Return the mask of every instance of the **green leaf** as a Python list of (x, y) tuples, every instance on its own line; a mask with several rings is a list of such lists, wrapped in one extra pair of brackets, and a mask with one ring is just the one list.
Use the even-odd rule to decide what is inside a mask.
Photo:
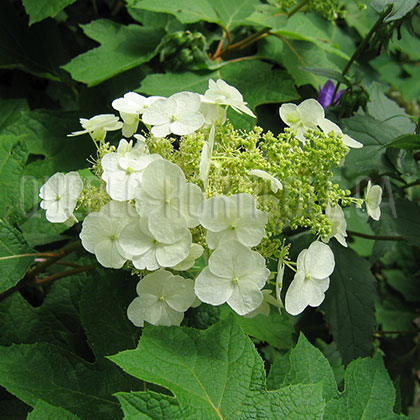
[(214, 72), (203, 74), (188, 72), (180, 74), (176, 73), (156, 74), (147, 76), (142, 83), (138, 91), (146, 94), (168, 96), (182, 90), (187, 90), (203, 94), (208, 89), (208, 80), (221, 78), (238, 89), (242, 94), (245, 100), (253, 109), (260, 104), (269, 103), (277, 103), (297, 99), (297, 95), (293, 87), (292, 81), (285, 72), (277, 70), (273, 70), (271, 65), (258, 60), (253, 60), (229, 64)]
[(382, 86), (379, 83), (375, 82), (371, 84), (368, 90), (369, 96), (369, 101), (367, 105), (368, 114), (385, 125), (387, 129), (391, 127), (401, 135), (414, 132), (415, 126), (409, 115), (405, 112), (404, 108), (400, 107), (396, 102), (390, 99), (384, 94)]
[(34, 344), (15, 344), (9, 347), (0, 347), (0, 384), (10, 392), (29, 405), (34, 406), (40, 398), (50, 404), (64, 408), (84, 419), (100, 418), (106, 420), (114, 420), (121, 417), (119, 406), (111, 395), (122, 388), (130, 389), (131, 383), (128, 387), (121, 384), (121, 374), (116, 378), (110, 377), (105, 369), (100, 369), (61, 347), (46, 343), (38, 343)]
[(383, 123), (368, 115), (357, 115), (340, 121), (340, 126), (344, 132), (362, 143), (365, 147), (358, 149), (352, 149), (346, 158), (346, 171), (356, 176), (362, 174), (369, 175), (372, 170), (384, 172), (393, 169), (385, 156), (385, 150), (383, 146), (399, 135), (400, 131), (389, 123)]
[(21, 137), (0, 135), (0, 189), (1, 193), (0, 204), (0, 218), (13, 220), (14, 221), (19, 218), (24, 214), (25, 210), (23, 205), (24, 193), (22, 178), (24, 168), (28, 154), (27, 148), (23, 142)]
[(409, 244), (414, 246), (418, 246), (420, 237), (419, 205), (415, 202), (400, 199), (395, 201), (396, 214), (397, 216), (395, 220), (396, 226), (399, 233), (407, 240)]
[(287, 19), (286, 25), (283, 25), (279, 28), (273, 28), (271, 32), (287, 40), (291, 40), (311, 42), (327, 52), (332, 53), (346, 60), (350, 58), (346, 53), (342, 52), (338, 46), (332, 43), (331, 39), (333, 31), (333, 25), (317, 14), (313, 13), (306, 14), (298, 13)]
[(344, 0), (346, 9), (345, 20), (350, 27), (354, 27), (362, 38), (366, 36), (371, 28), (375, 23), (378, 18), (378, 16), (374, 9), (370, 7), (364, 10), (358, 7), (357, 3), (352, 0)]
[[(124, 370), (134, 376), (167, 388), (175, 395), (176, 399), (151, 393), (117, 394), (127, 416), (129, 407), (131, 413), (129, 419), (166, 419), (169, 411), (176, 412), (177, 404), (184, 420), (191, 420), (200, 418), (209, 420), (227, 418), (237, 419), (260, 418), (275, 420), (286, 418), (292, 420), (313, 420), (322, 419), (324, 404), (321, 384), (300, 385), (291, 385), (270, 393), (265, 390), (265, 374), (263, 363), (252, 342), (231, 319), (221, 321), (204, 331), (180, 327), (145, 327), (138, 349), (122, 352), (110, 358)], [(167, 407), (153, 417), (146, 417), (149, 402), (155, 406)]]
[(133, 68), (147, 62), (156, 55), (156, 49), (164, 33), (164, 29), (158, 28), (142, 27), (138, 25), (131, 24), (126, 26), (106, 19), (99, 19), (88, 24), (82, 26), (84, 33), (89, 37), (99, 42), (101, 45), (74, 58), (68, 63), (61, 67), (70, 73), (73, 79), (85, 83), (89, 86), (94, 86), (118, 74)]
[(254, 12), (247, 18), (248, 22), (255, 24), (260, 25), (264, 27), (279, 28), (283, 27), (287, 21), (287, 13), (279, 11), (279, 8), (268, 4), (261, 4), (256, 7)]
[(370, 271), (370, 267), (367, 261), (357, 255), (353, 250), (331, 243), (335, 257), (335, 269), (332, 275), (329, 289), (326, 293), (326, 298), (321, 307), (329, 324), (335, 341), (345, 364), (358, 357), (370, 355), (373, 350), (372, 339), (375, 322), (374, 303), (377, 297), (376, 280)]
[[(24, 238), (31, 247), (48, 244), (71, 238), (68, 236), (60, 235), (69, 228), (63, 223), (52, 223), (47, 220), (45, 216), (45, 210), (39, 208), (27, 219), (18, 225), (23, 234)], [(39, 203), (39, 197), (34, 195), (34, 199)], [(49, 173), (52, 174), (53, 170)]]
[(49, 17), (54, 17), (62, 10), (69, 5), (75, 2), (77, 0), (22, 0), (26, 12), (30, 18), (29, 25), (43, 20)]
[(287, 354), (275, 360), (271, 368), (268, 378), (268, 385), (269, 389), (278, 389), (287, 384), (315, 384), (319, 382), (323, 383), (323, 396), (326, 402), (337, 396), (337, 387), (334, 375), (331, 366), (320, 350), (310, 344), (301, 332), (297, 345)]
[(29, 111), (29, 107), (25, 99), (9, 99), (7, 100), (0, 100), (0, 132), (7, 127), (15, 122), (20, 118), (22, 113), (26, 111)]
[[(211, 4), (214, 9), (219, 17), (223, 25), (227, 30), (232, 31), (238, 27), (247, 25), (250, 23), (246, 20), (254, 11), (257, 6), (261, 4), (259, 0), (232, 0), (228, 1), (222, 0), (211, 0)], [(195, 0), (191, 1), (195, 3)]]
[[(329, 68), (335, 71), (341, 71), (328, 57), (327, 53), (318, 46), (310, 42), (306, 41), (289, 40), (285, 38), (266, 37), (260, 41), (259, 45), (258, 56), (266, 58), (276, 62), (285, 67), (293, 78), (297, 86), (301, 86), (306, 84), (310, 84), (317, 90), (324, 84), (327, 79), (326, 77), (317, 75), (303, 70), (303, 68)], [(281, 47), (279, 44), (283, 44)]]
[[(96, 278), (84, 292), (80, 300), (80, 313), (81, 319), (87, 338), (87, 340), (95, 355), (97, 360), (101, 360), (105, 355), (110, 355), (127, 348), (135, 348), (138, 341), (139, 329), (130, 322), (127, 317), (127, 308), (136, 295), (135, 289), (137, 281), (128, 275), (124, 276), (116, 273), (101, 272), (102, 274), (100, 280)], [(115, 365), (110, 364), (113, 369)]]
[(133, 0), (129, 6), (135, 8), (142, 9), (154, 12), (166, 13), (174, 15), (182, 23), (191, 23), (201, 21), (220, 23), (220, 19), (212, 5), (208, 0), (178, 0), (175, 2), (169, 2), (165, 0)]
[(325, 68), (310, 68), (302, 67), (303, 70), (310, 72), (317, 75), (325, 77), (329, 79), (335, 80), (348, 86), (351, 86), (351, 82), (344, 76), (340, 73), (340, 72)]
[(8, 258), (13, 256), (32, 252), (23, 237), (22, 234), (6, 222), (0, 219), (0, 258), (5, 258), (0, 260), (0, 293), (1, 293), (14, 286), (19, 282), (26, 272), (27, 268), (33, 261), (33, 257), (30, 256), (14, 258)]
[(418, 4), (418, 0), (407, 0), (403, 1), (397, 0), (373, 0), (370, 5), (379, 13), (383, 13), (392, 3), (393, 7), (391, 13), (385, 18), (384, 22), (389, 22), (400, 19), (412, 10)]
[(61, 280), (53, 284), (41, 306), (33, 308), (19, 293), (15, 293), (0, 302), (0, 328), (2, 332), (0, 339), (0, 344), (6, 346), (13, 344), (30, 344), (38, 342), (46, 342), (59, 345), (81, 354), (86, 352), (82, 328), (80, 323), (78, 305), (83, 285), (87, 278), (87, 273), (82, 273), (77, 276)]
[(59, 66), (65, 63), (70, 57), (68, 51), (69, 50), (67, 40), (73, 41), (72, 35), (68, 32), (63, 30), (58, 24), (53, 21), (48, 21), (38, 25), (28, 28), (26, 17), (20, 15), (18, 7), (13, 7), (12, 2), (2, 2), (0, 17), (0, 68), (7, 69), (18, 69), (36, 76), (52, 80), (59, 81), (62, 76)]
[(355, 360), (348, 365), (345, 374), (345, 388), (343, 393), (340, 398), (331, 400), (327, 404), (324, 417), (324, 420), (390, 420), (404, 419), (406, 416), (399, 416), (393, 413), (393, 408), (395, 400), (395, 390), (393, 385), (384, 366), (381, 356), (378, 354), (373, 358), (367, 358)]
[(391, 295), (375, 305), (377, 323), (381, 326), (383, 331), (415, 331), (413, 322), (417, 315), (415, 311), (410, 309), (404, 301), (396, 296)]
[(385, 147), (389, 147), (402, 149), (409, 150), (415, 150), (420, 149), (420, 135), (411, 134), (407, 134), (398, 137), (392, 141), (386, 144)]
[(35, 406), (33, 411), (27, 416), (27, 420), (80, 420), (80, 418), (76, 416), (67, 410), (63, 409), (64, 408), (54, 406), (49, 404), (42, 400), (38, 400)]
[(420, 301), (420, 283), (418, 279), (413, 275), (409, 273), (406, 273), (400, 269), (386, 269), (382, 271), (384, 275), (388, 284), (400, 293), (401, 293), (406, 301), (411, 302)]
[[(44, 155), (46, 160), (50, 165), (51, 171), (65, 171), (76, 170), (80, 168), (88, 166), (87, 157), (93, 154), (95, 150), (93, 143), (88, 135), (70, 138), (66, 137), (68, 133), (80, 129), (79, 116), (90, 118), (92, 115), (85, 116), (71, 112), (42, 110), (36, 110), (26, 113), (24, 113), (20, 119), (5, 129), (4, 134), (24, 137), (25, 144), (30, 154)], [(73, 152), (77, 149), (77, 153)]]
[(269, 344), (279, 349), (289, 349), (293, 343), (293, 335), (295, 331), (290, 319), (284, 311), (280, 315), (277, 309), (273, 308), (271, 309), (269, 317), (259, 315), (253, 318), (248, 318), (238, 315), (226, 305), (224, 305), (220, 308), (221, 312), (221, 319), (224, 319), (229, 316), (233, 316), (235, 320), (245, 333)]

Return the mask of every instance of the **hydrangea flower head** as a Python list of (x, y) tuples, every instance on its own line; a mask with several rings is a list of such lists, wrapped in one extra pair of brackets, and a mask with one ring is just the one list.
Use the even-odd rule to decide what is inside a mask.
[(202, 212), (200, 216), (200, 223), (207, 229), (206, 240), (209, 248), (213, 249), (223, 242), (229, 240), (234, 239), (249, 247), (255, 246), (259, 244), (265, 234), (265, 226), (267, 222), (267, 217), (263, 211), (257, 209), (255, 200), (250, 194), (244, 193), (232, 195), (228, 197), (223, 195), (216, 196), (204, 201)]
[(259, 307), (263, 301), (263, 295), (261, 291), (265, 284), (270, 272), (266, 267), (264, 258), (258, 253), (250, 249), (236, 240), (232, 240), (223, 243), (213, 252), (208, 261), (208, 266), (204, 268), (196, 279), (195, 284), (195, 292), (197, 296), (202, 302), (209, 303), (216, 306), (227, 302), (230, 307), (236, 312), (241, 315), (247, 314), (253, 311)]
[(370, 179), (366, 189), (365, 198), (365, 202), (368, 215), (373, 219), (377, 221), (379, 220), (381, 215), (380, 204), (382, 200), (382, 188), (377, 185), (372, 186)]
[(287, 291), (285, 298), (285, 310), (292, 315), (298, 315), (308, 306), (317, 307), (322, 303), (325, 297), (325, 292), (329, 286), (329, 277), (334, 270), (335, 264), (334, 256), (329, 246), (319, 241), (315, 241), (308, 248), (301, 251), (297, 260), (297, 271), (292, 282)]
[(181, 92), (175, 94), (168, 98), (156, 100), (142, 115), (142, 119), (144, 123), (153, 126), (151, 130), (152, 134), (158, 138), (164, 137), (171, 133), (178, 135), (185, 135), (193, 133), (204, 124), (204, 117), (199, 111), (201, 103), (199, 94), (188, 92)]
[(46, 216), (47, 220), (53, 223), (62, 223), (69, 219), (72, 215), (78, 199), (83, 187), (83, 183), (78, 172), (70, 172), (66, 174), (60, 173), (54, 174), (40, 189), (39, 196), (42, 200), (40, 204), (41, 208), (46, 210)]
[(160, 270), (154, 273), (146, 275), (138, 284), (136, 289), (138, 296), (132, 301), (127, 310), (128, 317), (135, 326), (143, 327), (145, 321), (151, 324), (164, 326), (179, 325), (184, 317), (184, 312), (193, 304), (195, 297), (193, 289), (195, 284), (191, 279), (187, 279), (177, 275), (173, 275), (169, 272), (165, 270)]
[(89, 119), (80, 118), (80, 123), (84, 129), (84, 130), (72, 132), (67, 136), (76, 136), (84, 134), (89, 133), (94, 141), (104, 141), (107, 131), (113, 131), (118, 130), (122, 128), (123, 124), (118, 117), (112, 114), (101, 114), (93, 117)]
[(101, 208), (99, 212), (92, 212), (84, 219), (80, 236), (84, 248), (89, 252), (94, 253), (99, 263), (105, 267), (112, 268), (121, 268), (127, 260), (132, 257), (121, 248), (120, 241), (120, 235), (125, 226), (133, 221), (138, 219), (138, 216), (131, 204), (128, 202), (111, 201)]
[(229, 85), (224, 81), (219, 78), (216, 82), (211, 79), (209, 81), (209, 86), (208, 90), (204, 94), (203, 102), (211, 103), (215, 104), (231, 106), (236, 112), (240, 113), (244, 113), (252, 117), (256, 118), (255, 114), (246, 106), (247, 104), (243, 99), (242, 94), (234, 87)]

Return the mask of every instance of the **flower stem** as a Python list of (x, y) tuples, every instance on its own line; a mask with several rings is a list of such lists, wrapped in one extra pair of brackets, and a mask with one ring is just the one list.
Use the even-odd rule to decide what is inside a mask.
[(56, 255), (39, 264), (31, 270), (27, 272), (26, 277), (25, 275), (26, 282), (29, 282), (35, 278), (39, 273), (43, 272), (47, 268), (55, 263), (59, 260), (81, 247), (81, 242), (77, 241), (67, 245), (57, 252)]
[[(378, 28), (383, 22), (386, 17), (391, 13), (393, 6), (392, 3), (379, 17), (368, 33), (359, 45), (347, 63), (342, 73), (344, 77), (354, 62), (359, 56), (366, 47), (369, 41), (374, 34)], [(332, 102), (334, 102), (338, 91), (339, 90), (340, 82), (338, 81), (335, 88), (333, 96)]]
[(300, 3), (294, 8), (290, 11), (289, 11), (287, 15), (289, 18), (305, 7), (309, 2), (311, 0), (304, 0)]
[[(8, 289), (0, 294), (0, 302), (15, 292), (21, 289), (25, 285), (33, 283), (39, 274), (47, 268), (57, 262), (61, 259), (77, 249), (81, 246), (80, 240), (67, 245), (60, 250), (56, 252), (49, 258), (43, 261), (27, 272), (23, 279), (19, 281), (16, 285)], [(36, 255), (41, 254), (46, 257), (45, 253), (40, 253)], [(79, 267), (75, 269), (79, 270), (84, 267)], [(66, 273), (68, 273), (74, 270), (70, 270)]]
[(97, 268), (97, 264), (91, 264), (91, 265), (79, 267), (73, 269), (58, 273), (45, 277), (41, 278), (37, 278), (31, 283), (30, 284), (37, 286), (45, 284), (56, 280), (62, 278), (70, 276), (79, 273), (87, 271), (94, 270)]
[(394, 241), (400, 241), (406, 239), (402, 236), (381, 236), (365, 234), (364, 233), (347, 230), (348, 235), (353, 236), (360, 237), (366, 239), (375, 240)]

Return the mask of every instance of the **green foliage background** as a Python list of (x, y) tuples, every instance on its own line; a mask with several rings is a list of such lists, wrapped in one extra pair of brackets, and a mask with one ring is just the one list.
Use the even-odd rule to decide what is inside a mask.
[[(418, 400), (420, 288), (419, 245), (420, 231), (419, 188), (420, 8), (416, 0), (402, 2), (378, 0), (363, 3), (350, 0), (320, 2), (271, 0), (2, 0), (0, 19), (0, 414), (1, 420), (96, 419), (192, 419), (389, 420), (420, 417)], [(56, 171), (78, 170), (82, 176), (89, 177), (87, 157), (96, 153), (88, 137), (66, 138), (66, 134), (78, 128), (78, 118), (113, 112), (109, 102), (129, 91), (167, 96), (182, 90), (204, 93), (209, 78), (220, 78), (238, 88), (258, 117), (257, 124), (278, 134), (283, 127), (277, 113), (279, 104), (315, 97), (328, 77), (340, 81), (347, 89), (339, 106), (327, 108), (327, 116), (365, 146), (348, 154), (345, 167), (335, 173), (341, 186), (360, 196), (369, 179), (385, 189), (381, 221), (371, 222), (361, 210), (347, 210), (349, 249), (331, 242), (337, 263), (324, 304), (295, 318), (272, 309), (270, 317), (241, 318), (224, 306), (189, 309), (182, 327), (134, 327), (126, 317), (126, 308), (135, 295), (136, 279), (123, 270), (103, 270), (77, 243), (80, 226), (50, 225), (39, 206), (38, 188)], [(294, 256), (313, 239), (308, 232), (287, 232)], [(256, 123), (246, 115), (229, 115), (236, 128), (249, 129)], [(326, 19), (338, 11), (335, 21)]]

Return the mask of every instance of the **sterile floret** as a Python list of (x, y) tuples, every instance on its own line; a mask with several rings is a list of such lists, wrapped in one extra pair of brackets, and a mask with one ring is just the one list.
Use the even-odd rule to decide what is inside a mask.
[(266, 267), (264, 258), (258, 253), (250, 249), (236, 240), (232, 240), (223, 243), (213, 252), (208, 261), (208, 266), (204, 268), (196, 279), (195, 284), (195, 292), (198, 298), (203, 302), (211, 304), (215, 306), (220, 305), (226, 302), (236, 312), (241, 315), (247, 314), (253, 311), (259, 307), (263, 301), (263, 295), (261, 291), (265, 284), (270, 272)]
[(120, 241), (120, 236), (122, 231), (126, 225), (139, 218), (133, 207), (129, 202), (111, 201), (101, 208), (99, 212), (92, 212), (84, 219), (80, 236), (84, 248), (89, 252), (94, 253), (99, 263), (105, 267), (112, 268), (121, 268), (127, 260), (132, 257), (121, 248)]
[(365, 199), (366, 209), (369, 216), (373, 219), (377, 221), (379, 220), (381, 215), (380, 204), (382, 200), (382, 192), (383, 192), (381, 187), (377, 185), (372, 186), (370, 179), (367, 186), (365, 195)]
[(297, 260), (297, 271), (292, 282), (287, 291), (285, 298), (285, 310), (292, 315), (299, 315), (308, 306), (317, 307), (322, 303), (325, 297), (325, 292), (329, 286), (329, 277), (334, 270), (335, 264), (334, 255), (329, 246), (319, 241), (315, 241), (308, 248), (301, 251)]
[(185, 311), (193, 304), (195, 297), (193, 289), (194, 283), (191, 279), (187, 279), (177, 275), (173, 275), (169, 272), (165, 270), (160, 270), (154, 273), (146, 275), (138, 284), (136, 289), (138, 296), (130, 304), (127, 310), (128, 317), (133, 324), (139, 327), (143, 327), (145, 321), (151, 324), (164, 326), (179, 325), (183, 319)]
[(72, 215), (83, 187), (83, 182), (80, 176), (77, 172), (70, 172), (66, 174), (60, 173), (54, 174), (40, 189), (39, 196), (42, 200), (39, 206), (46, 211), (46, 216), (47, 220), (53, 223), (62, 223), (69, 219)]
[(112, 114), (101, 114), (93, 117), (89, 119), (80, 118), (80, 123), (85, 130), (76, 131), (66, 135), (70, 137), (89, 133), (93, 140), (101, 142), (105, 139), (107, 131), (113, 131), (118, 130), (122, 128), (123, 124), (118, 117)]
[(187, 135), (192, 133), (199, 129), (204, 123), (204, 117), (199, 111), (201, 103), (199, 94), (188, 92), (179, 92), (166, 99), (158, 99), (143, 113), (142, 120), (145, 124), (152, 125), (151, 131), (154, 136), (158, 138), (164, 137), (171, 133), (178, 135)]
[(200, 222), (207, 230), (206, 241), (210, 249), (214, 249), (220, 244), (231, 239), (235, 239), (248, 247), (252, 247), (259, 244), (265, 234), (265, 226), (268, 220), (266, 214), (257, 208), (255, 199), (250, 194), (244, 193), (239, 193), (228, 197), (223, 195), (213, 197), (204, 201), (200, 218)]
[(243, 99), (242, 94), (234, 87), (229, 85), (224, 81), (219, 78), (216, 82), (211, 79), (209, 81), (209, 87), (207, 91), (206, 91), (202, 100), (205, 103), (231, 106), (236, 112), (240, 113), (244, 113), (252, 117), (256, 118), (255, 114), (246, 106), (247, 104)]

